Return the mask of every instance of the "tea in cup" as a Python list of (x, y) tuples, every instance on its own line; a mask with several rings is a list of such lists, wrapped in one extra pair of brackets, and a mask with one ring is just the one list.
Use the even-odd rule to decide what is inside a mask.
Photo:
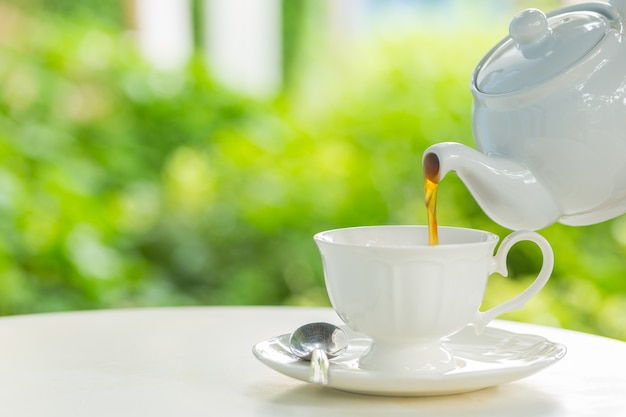
[[(428, 226), (366, 226), (331, 230), (316, 234), (314, 238), (322, 256), (326, 286), (332, 306), (346, 325), (352, 330), (369, 336), (373, 343), (358, 361), (361, 369), (391, 372), (416, 372), (441, 374), (462, 366), (442, 344), (443, 339), (472, 324), (479, 334), (491, 320), (506, 312), (522, 308), (548, 281), (554, 265), (553, 253), (548, 241), (533, 231), (518, 231), (506, 236), (494, 256), (494, 250), (499, 239), (497, 235), (484, 231), (463, 228), (439, 227), (439, 245), (429, 246)], [(519, 241), (533, 241), (540, 249), (544, 260), (537, 277), (530, 286), (516, 297), (484, 312), (480, 310), (489, 276), (495, 272), (507, 276), (506, 258), (511, 247)]]

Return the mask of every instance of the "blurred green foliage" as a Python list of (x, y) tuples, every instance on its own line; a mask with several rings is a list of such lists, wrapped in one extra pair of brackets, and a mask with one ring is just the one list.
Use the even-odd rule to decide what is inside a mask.
[[(420, 155), (432, 143), (451, 140), (472, 144), (468, 79), (477, 61), (498, 39), (500, 33), (459, 28), (443, 37), (431, 32), (395, 37), (383, 36), (352, 43), (350, 55), (328, 46), (301, 51), (300, 65), (292, 72), (298, 76), (280, 98), (268, 103), (239, 96), (215, 84), (202, 60), (197, 58), (181, 73), (158, 73), (140, 60), (128, 35), (109, 20), (83, 14), (65, 15), (43, 11), (25, 13), (3, 4), (0, 41), (0, 315), (79, 309), (173, 305), (253, 304), (327, 305), (320, 259), (311, 236), (320, 230), (357, 225), (425, 223)], [(504, 317), (562, 326), (626, 339), (626, 219), (620, 218), (598, 225), (574, 229), (557, 224), (541, 232), (553, 244), (557, 265), (549, 285), (524, 309)], [(508, 232), (487, 219), (457, 177), (450, 175), (440, 185), (439, 224), (480, 228), (505, 236)], [(493, 277), (485, 305), (497, 303), (526, 287), (541, 263), (537, 248), (521, 244), (510, 253), (510, 278)]]

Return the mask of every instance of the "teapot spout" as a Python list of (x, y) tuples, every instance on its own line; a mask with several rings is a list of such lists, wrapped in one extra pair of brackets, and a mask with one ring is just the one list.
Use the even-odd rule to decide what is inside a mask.
[(536, 230), (549, 226), (559, 219), (561, 212), (550, 191), (524, 164), (499, 155), (486, 155), (460, 143), (444, 142), (429, 147), (423, 154), (424, 172), (436, 181), (441, 181), (449, 171), (456, 172), (487, 216), (497, 223), (511, 230)]

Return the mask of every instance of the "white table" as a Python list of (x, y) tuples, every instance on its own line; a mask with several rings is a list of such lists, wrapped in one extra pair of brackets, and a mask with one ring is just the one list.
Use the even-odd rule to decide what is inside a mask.
[(86, 417), (113, 416), (118, 417), (277, 416), (460, 416), (529, 417), (626, 416), (626, 343), (572, 331), (512, 322), (496, 321), (492, 325), (516, 332), (538, 334), (567, 346), (568, 352), (564, 359), (539, 373), (519, 381), (471, 393), (440, 397), (410, 398), (377, 397), (346, 393), (297, 381), (267, 368), (252, 355), (251, 348), (256, 343), (282, 333), (288, 333), (305, 322), (320, 321), (340, 323), (333, 310), (320, 308), (255, 307), (205, 307), (94, 311), (9, 317), (0, 319), (0, 416), (15, 417)]

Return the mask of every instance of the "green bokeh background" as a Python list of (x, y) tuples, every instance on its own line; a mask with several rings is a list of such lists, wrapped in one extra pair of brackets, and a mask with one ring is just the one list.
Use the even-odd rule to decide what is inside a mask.
[[(423, 224), (426, 220), (422, 191), (421, 154), (432, 143), (453, 140), (473, 146), (469, 77), (478, 60), (506, 33), (508, 19), (490, 20), (458, 11), (448, 25), (392, 34), (375, 31), (351, 44), (349, 52), (332, 47), (334, 41), (312, 3), (285, 3), (286, 84), (281, 94), (269, 100), (254, 99), (225, 89), (212, 79), (210, 65), (198, 55), (182, 72), (159, 73), (141, 59), (125, 26), (122, 2), (25, 1), (0, 3), (0, 315), (85, 309), (193, 305), (328, 305), (319, 255), (311, 237), (324, 229), (371, 224)], [(503, 318), (567, 327), (626, 340), (626, 217), (596, 225), (574, 228), (558, 224), (541, 231), (553, 246), (557, 264), (548, 286), (524, 308)], [(486, 229), (504, 237), (508, 233), (485, 216), (458, 178), (449, 174), (439, 187), (439, 224)], [(542, 263), (538, 250), (531, 245), (519, 244), (509, 256), (510, 277), (492, 277), (485, 306), (502, 301), (526, 287)], [(554, 2), (516, 2), (527, 8)]]

